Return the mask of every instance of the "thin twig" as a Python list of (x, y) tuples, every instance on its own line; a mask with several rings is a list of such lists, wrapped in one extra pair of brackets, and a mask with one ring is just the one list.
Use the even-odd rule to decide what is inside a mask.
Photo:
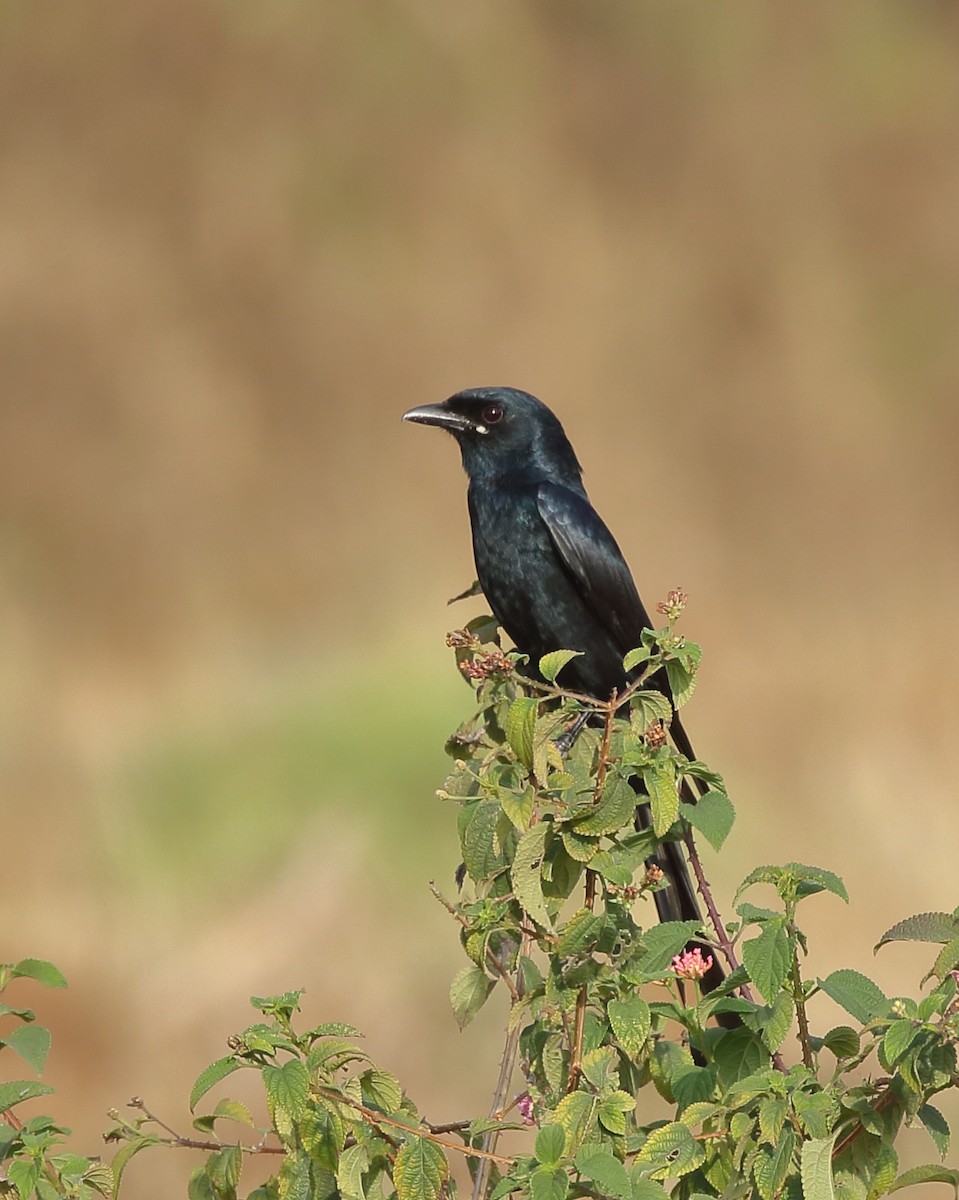
[[(178, 1148), (187, 1148), (213, 1152), (222, 1150), (228, 1146), (233, 1147), (236, 1143), (225, 1143), (217, 1141), (191, 1138), (180, 1134), (150, 1111), (140, 1097), (133, 1097), (129, 1103), (129, 1107), (135, 1108), (142, 1112), (145, 1118), (158, 1126), (171, 1136), (161, 1139), (160, 1143)], [(266, 1145), (264, 1140), (255, 1146), (240, 1145), (242, 1152), (253, 1155), (260, 1154), (269, 1154), (282, 1155), (286, 1153), (286, 1148), (281, 1146), (277, 1147)]]
[[(510, 993), (513, 1004), (518, 1003), (521, 997), (511, 976), (491, 949), (487, 945), (486, 952), (486, 960), (503, 981)], [(431, 893), (464, 928), (468, 928), (468, 921), (439, 891), (434, 881), (430, 881), (429, 886)]]

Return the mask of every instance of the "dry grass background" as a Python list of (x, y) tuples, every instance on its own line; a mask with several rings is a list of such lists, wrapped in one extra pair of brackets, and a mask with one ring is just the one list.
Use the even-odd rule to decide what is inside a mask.
[[(71, 979), (65, 995), (28, 994), (56, 1032), (49, 1075), (82, 1149), (94, 1150), (106, 1109), (137, 1093), (180, 1127), (192, 1077), (248, 1019), (247, 997), (305, 985), (308, 1019), (353, 1019), (435, 1120), (479, 1109), (494, 1077), (500, 1011), (456, 1035), (444, 993), (459, 960), (455, 932), (425, 890), (456, 861), (453, 815), (431, 797), (443, 774), (442, 740), (469, 704), (447, 661), (445, 599), (472, 579), (462, 474), (448, 439), (398, 425), (403, 409), (478, 383), (511, 383), (537, 392), (560, 413), (585, 465), (593, 499), (616, 532), (650, 603), (679, 583), (693, 596), (686, 628), (708, 655), (688, 724), (703, 755), (724, 771), (741, 815), (730, 853), (711, 865), (721, 897), (758, 861), (804, 860), (842, 871), (853, 895), (848, 920), (827, 897), (809, 905), (816, 972), (855, 965), (895, 993), (913, 985), (923, 954), (867, 948), (907, 912), (955, 906), (956, 804), (959, 374), (959, 9), (948, 3), (580, 3), (569, 0), (445, 4), (430, 0), (143, 0), (136, 5), (9, 0), (0, 15), (0, 298), (3, 377), (0, 422), (3, 855), (0, 958), (52, 957)], [(131, 1196), (181, 1195), (187, 1155), (155, 1155), (130, 1167)]]

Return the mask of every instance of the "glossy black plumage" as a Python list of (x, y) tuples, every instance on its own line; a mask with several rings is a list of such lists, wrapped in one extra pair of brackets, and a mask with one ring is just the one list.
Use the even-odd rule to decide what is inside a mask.
[[(621, 662), (626, 652), (640, 644), (642, 631), (652, 626), (627, 564), (612, 534), (592, 507), (583, 486), (581, 467), (557, 417), (529, 393), (510, 388), (481, 388), (460, 392), (441, 404), (412, 409), (403, 419), (446, 428), (458, 441), (469, 482), (468, 499), (478, 580), (497, 620), (533, 667), (545, 653), (559, 648), (583, 651), (563, 669), (563, 685), (604, 700), (629, 683)], [(661, 918), (700, 919), (699, 907), (683, 854), (674, 842), (662, 847), (670, 888), (656, 895)], [(677, 716), (670, 729), (679, 750), (690, 758), (696, 757)]]

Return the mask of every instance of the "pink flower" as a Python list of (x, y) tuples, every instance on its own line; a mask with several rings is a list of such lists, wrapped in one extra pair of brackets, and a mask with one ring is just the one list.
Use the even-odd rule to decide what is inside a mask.
[(528, 1093), (522, 1096), (518, 1102), (518, 1108), (523, 1124), (527, 1126), (531, 1126), (535, 1125), (533, 1113), (533, 1102)]
[(696, 947), (674, 957), (671, 964), (673, 970), (679, 978), (690, 980), (700, 980), (706, 975), (713, 965), (713, 958), (710, 954), (704, 959), (700, 949)]

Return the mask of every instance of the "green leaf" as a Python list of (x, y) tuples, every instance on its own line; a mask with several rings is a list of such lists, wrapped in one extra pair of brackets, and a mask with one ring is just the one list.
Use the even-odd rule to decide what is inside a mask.
[(828, 1030), (823, 1039), (823, 1044), (838, 1059), (851, 1058), (858, 1054), (860, 1049), (860, 1037), (857, 1031), (848, 1025), (841, 1025)]
[(644, 1047), (651, 1031), (651, 1013), (646, 1001), (634, 994), (618, 1000), (611, 1000), (607, 1006), (607, 1015), (614, 1035), (625, 1053), (631, 1060), (636, 1061)]
[(668, 698), (659, 691), (643, 689), (634, 694), (630, 703), (632, 728), (640, 736), (656, 721), (670, 722), (673, 716), (673, 708)]
[(359, 1142), (348, 1147), (340, 1154), (335, 1173), (339, 1195), (347, 1200), (364, 1200), (363, 1177), (370, 1164), (369, 1148), (364, 1143)]
[(627, 1115), (635, 1113), (636, 1101), (633, 1095), (620, 1090), (616, 1090), (601, 1097), (597, 1109), (597, 1117), (602, 1127), (608, 1132), (621, 1137), (626, 1135), (627, 1129)]
[(533, 788), (527, 787), (520, 792), (504, 789), (500, 791), (499, 799), (503, 811), (514, 827), (521, 832), (528, 828), (532, 817), (535, 799), (535, 792)]
[(537, 1135), (535, 1145), (535, 1154), (539, 1162), (550, 1166), (558, 1163), (562, 1160), (565, 1147), (566, 1137), (565, 1131), (560, 1124), (549, 1124), (542, 1128)]
[(114, 1197), (118, 1196), (122, 1176), (126, 1166), (133, 1157), (142, 1150), (150, 1146), (158, 1144), (160, 1139), (156, 1136), (148, 1135), (134, 1138), (124, 1143), (113, 1156), (110, 1165), (112, 1171), (113, 1181), (112, 1193)]
[(303, 1115), (309, 1098), (310, 1078), (306, 1066), (298, 1059), (289, 1059), (281, 1068), (268, 1064), (260, 1069), (266, 1091), (273, 1108), (281, 1111), (294, 1120)]
[(777, 1145), (788, 1111), (788, 1103), (783, 1096), (768, 1097), (761, 1102), (759, 1109), (759, 1123), (761, 1140), (772, 1146)]
[(208, 1160), (207, 1169), (218, 1195), (235, 1196), (236, 1188), (242, 1171), (242, 1151), (239, 1145), (226, 1147), (210, 1156)]
[(0, 1113), (4, 1113), (23, 1101), (45, 1095), (51, 1094), (54, 1090), (50, 1085), (37, 1081), (14, 1080), (8, 1082), (0, 1083)]
[(361, 1088), (364, 1101), (368, 1106), (387, 1114), (394, 1113), (401, 1108), (403, 1100), (403, 1091), (398, 1079), (391, 1073), (379, 1068), (373, 1067), (364, 1072), (360, 1077)]
[(207, 1166), (203, 1165), (194, 1169), (188, 1182), (187, 1192), (188, 1200), (218, 1200), (212, 1181), (207, 1171)]
[[(310, 1159), (303, 1151), (288, 1149), (285, 1155), (277, 1177), (277, 1187), (279, 1200), (319, 1200), (314, 1196), (311, 1186)], [(335, 1194), (331, 1192), (322, 1194)]]
[(11, 1048), (38, 1074), (42, 1073), (51, 1043), (51, 1035), (46, 1028), (35, 1025), (21, 1025), (3, 1036), (0, 1040), (0, 1044), (5, 1044)]
[(398, 1200), (438, 1200), (444, 1180), (448, 1177), (448, 1165), (444, 1154), (435, 1144), (415, 1135), (409, 1135), (397, 1154), (392, 1174)]
[(461, 846), (464, 863), (471, 878), (478, 881), (487, 879), (503, 866), (503, 859), (497, 843), (496, 832), (502, 810), (499, 800), (484, 800), (473, 803), (464, 811), (461, 838)]
[(553, 684), (564, 666), (575, 657), (582, 656), (583, 651), (563, 650), (557, 650), (544, 655), (539, 661), (539, 670), (544, 679)]
[(791, 964), (790, 940), (781, 918), (766, 923), (758, 937), (742, 944), (743, 963), (751, 979), (767, 1003), (772, 1005), (789, 972)]
[(577, 835), (598, 836), (610, 834), (631, 823), (637, 802), (636, 794), (627, 782), (621, 777), (612, 773), (603, 787), (600, 802), (587, 815), (575, 818), (570, 824)]
[(959, 935), (944, 946), (937, 957), (931, 973), (939, 979), (944, 979), (959, 962)]
[(791, 862), (786, 864), (785, 870), (796, 880), (799, 885), (797, 891), (800, 898), (823, 891), (828, 891), (842, 899), (848, 904), (849, 900), (848, 894), (842, 879), (833, 872), (820, 868)]
[(534, 1169), (529, 1178), (530, 1196), (532, 1200), (565, 1200), (569, 1186), (569, 1178), (566, 1171), (560, 1168), (541, 1166)]
[(759, 1018), (760, 1024), (759, 1030), (763, 1043), (771, 1053), (778, 1052), (791, 1026), (794, 1013), (794, 1004), (788, 992), (780, 990), (771, 1006), (760, 1010)]
[(836, 1200), (832, 1168), (832, 1152), (836, 1138), (835, 1134), (827, 1139), (815, 1139), (803, 1143), (801, 1150), (801, 1176), (803, 1192), (803, 1200)]
[(40, 1163), (35, 1160), (28, 1160), (24, 1158), (16, 1158), (6, 1169), (7, 1180), (14, 1186), (21, 1197), (28, 1198), (33, 1196), (39, 1179)]
[(543, 896), (541, 868), (546, 840), (551, 828), (550, 823), (541, 820), (521, 836), (517, 845), (511, 870), (513, 889), (516, 899), (531, 919), (551, 931), (552, 925)]
[(321, 1107), (313, 1105), (298, 1124), (298, 1134), (303, 1147), (318, 1165), (329, 1172), (335, 1172), (340, 1153), (346, 1140), (346, 1126), (339, 1112), (330, 1107)]
[(572, 915), (569, 921), (560, 931), (555, 953), (560, 957), (571, 957), (580, 955), (594, 946), (602, 934), (607, 920), (604, 915), (592, 913), (589, 909), (582, 908)]
[(893, 1021), (887, 1029), (882, 1041), (882, 1051), (885, 1064), (890, 1070), (897, 1063), (910, 1048), (915, 1041), (922, 1036), (922, 1028), (912, 1021), (907, 1019), (899, 1019)]
[(875, 983), (859, 972), (849, 968), (833, 971), (826, 979), (819, 979), (819, 985), (823, 991), (860, 1022), (865, 1023), (876, 1017), (888, 1014), (890, 1002)]
[(796, 1139), (791, 1127), (783, 1129), (775, 1147), (761, 1146), (753, 1164), (753, 1174), (761, 1200), (773, 1200), (779, 1193), (786, 1179), (796, 1145)]
[(721, 849), (733, 825), (735, 818), (735, 809), (725, 792), (710, 789), (694, 804), (681, 804), (680, 808), (683, 816), (693, 828), (702, 834), (717, 852)]
[(217, 1060), (204, 1069), (198, 1077), (191, 1092), (189, 1105), (191, 1113), (194, 1112), (197, 1103), (214, 1085), (232, 1073), (248, 1064), (241, 1062), (231, 1055)]
[(833, 1126), (839, 1114), (839, 1106), (831, 1096), (823, 1092), (805, 1093), (796, 1091), (792, 1098), (793, 1108), (805, 1131), (811, 1138), (823, 1140), (829, 1137)]
[(673, 957), (681, 952), (694, 935), (702, 929), (702, 923), (697, 921), (672, 921), (663, 923), (645, 931), (641, 940), (645, 953), (638, 964), (644, 978), (651, 980), (661, 978), (668, 972), (670, 963)]
[(577, 1091), (565, 1095), (555, 1109), (552, 1118), (564, 1128), (566, 1135), (566, 1152), (569, 1156), (576, 1152), (594, 1125), (596, 1109), (598, 1102), (596, 1098), (582, 1091)]
[(508, 743), (516, 755), (517, 759), (530, 769), (533, 764), (534, 733), (539, 702), (536, 698), (522, 696), (513, 701), (507, 713), (505, 729)]
[(562, 840), (567, 853), (573, 859), (584, 864), (590, 862), (596, 854), (598, 849), (598, 838), (581, 834), (575, 829), (568, 827), (562, 827)]
[(891, 942), (904, 941), (915, 941), (946, 944), (959, 934), (959, 920), (952, 914), (941, 912), (926, 912), (909, 917), (899, 922), (884, 933), (874, 948), (874, 951)]
[(484, 1004), (495, 986), (495, 982), (476, 966), (471, 964), (461, 969), (454, 978), (450, 987), (450, 998), (455, 1020), (461, 1030), (465, 1028)]
[(695, 690), (696, 680), (696, 669), (687, 665), (675, 658), (668, 658), (665, 667), (674, 706), (678, 709), (687, 703)]
[(646, 646), (640, 646), (630, 650), (623, 658), (623, 668), (626, 673), (630, 672), (636, 667), (649, 659), (651, 652), (651, 648)]
[(653, 830), (657, 837), (663, 837), (679, 816), (679, 799), (676, 784), (674, 763), (670, 758), (644, 769), (643, 774), (644, 785), (649, 796)]
[(942, 1113), (930, 1104), (926, 1103), (919, 1108), (917, 1116), (925, 1129), (934, 1142), (941, 1158), (945, 1158), (949, 1148), (950, 1140), (950, 1129), (948, 1123)]
[(953, 1185), (955, 1194), (959, 1197), (959, 1171), (932, 1164), (916, 1167), (906, 1171), (897, 1178), (889, 1190), (891, 1192), (922, 1183), (931, 1182), (941, 1182)]
[(597, 1190), (601, 1196), (615, 1198), (615, 1200), (631, 1200), (632, 1192), (629, 1176), (624, 1166), (606, 1147), (593, 1143), (583, 1148), (575, 1157), (574, 1164), (581, 1174), (597, 1185)]
[(21, 977), (29, 977), (50, 988), (64, 988), (68, 985), (66, 979), (60, 970), (53, 964), (45, 960), (26, 958), (21, 960), (12, 967), (10, 973), (12, 978)]
[(747, 1077), (768, 1064), (768, 1056), (759, 1038), (745, 1027), (726, 1031), (716, 1042), (714, 1050), (714, 1063), (718, 1070), (721, 1084), (728, 1089), (734, 1083)]
[(679, 1122), (671, 1122), (652, 1131), (636, 1156), (636, 1163), (652, 1164), (653, 1170), (647, 1171), (648, 1177), (661, 1179), (678, 1178), (691, 1172), (701, 1165), (705, 1158), (705, 1149), (693, 1136), (687, 1126)]
[(668, 1193), (659, 1183), (647, 1178), (640, 1173), (643, 1168), (634, 1168), (631, 1173), (632, 1200), (668, 1200)]

